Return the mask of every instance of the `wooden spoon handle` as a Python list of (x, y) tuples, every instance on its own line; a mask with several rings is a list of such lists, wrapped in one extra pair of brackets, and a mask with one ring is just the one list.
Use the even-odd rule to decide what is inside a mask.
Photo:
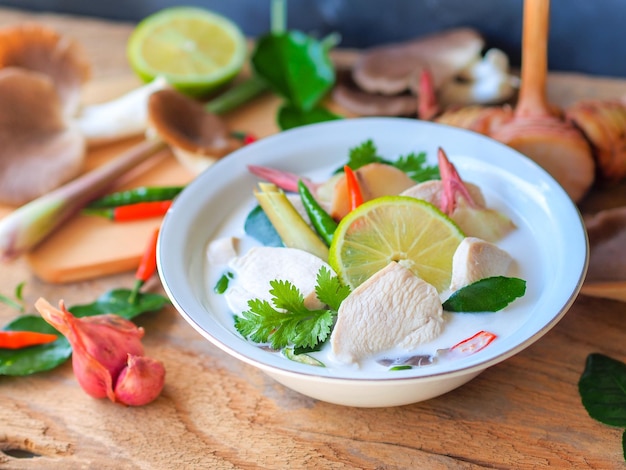
[(521, 117), (542, 116), (550, 113), (546, 98), (547, 60), (550, 0), (525, 0), (523, 14), (522, 58), (521, 73), (521, 85), (518, 103), (516, 107), (516, 115)]

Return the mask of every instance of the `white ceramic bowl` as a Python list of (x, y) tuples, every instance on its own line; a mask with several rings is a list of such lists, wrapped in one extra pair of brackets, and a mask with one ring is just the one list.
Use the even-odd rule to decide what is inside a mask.
[[(201, 334), (217, 347), (264, 372), (289, 388), (319, 400), (349, 406), (374, 407), (402, 405), (425, 400), (445, 393), (465, 383), (487, 368), (507, 359), (537, 341), (559, 321), (574, 301), (583, 281), (588, 262), (588, 241), (578, 210), (555, 180), (531, 160), (492, 139), (464, 130), (416, 120), (396, 118), (360, 118), (317, 124), (283, 132), (240, 149), (199, 175), (178, 197), (163, 222), (158, 245), (158, 268), (165, 290), (181, 315)], [(246, 171), (247, 164), (263, 165), (304, 175), (326, 174), (346, 162), (348, 150), (368, 139), (373, 140), (382, 156), (393, 158), (410, 152), (426, 151), (430, 163), (435, 163), (437, 147), (443, 148), (464, 179), (482, 186), (489, 205), (503, 210), (515, 221), (524, 237), (513, 239), (506, 248), (521, 265), (521, 272), (527, 283), (526, 295), (514, 303), (510, 314), (516, 327), (483, 350), (464, 359), (404, 371), (368, 373), (356, 369), (324, 368), (301, 364), (264, 350), (245, 340), (234, 329), (232, 317), (206, 277), (206, 247), (211, 239), (235, 232), (241, 235), (243, 218), (255, 204), (252, 191), (258, 180)]]

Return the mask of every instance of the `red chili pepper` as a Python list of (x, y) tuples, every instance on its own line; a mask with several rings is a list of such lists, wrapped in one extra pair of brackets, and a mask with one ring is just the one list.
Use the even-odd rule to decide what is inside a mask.
[(55, 341), (58, 337), (57, 335), (53, 334), (42, 333), (29, 331), (0, 331), (0, 349), (19, 349), (32, 346), (46, 344)]
[(354, 171), (347, 165), (344, 166), (344, 171), (346, 178), (347, 189), (349, 198), (350, 206), (350, 210), (354, 210), (363, 203), (363, 197), (361, 189), (358, 180)]
[(172, 204), (173, 200), (167, 200), (165, 201), (153, 201), (119, 206), (111, 209), (110, 214), (110, 218), (115, 221), (131, 221), (160, 216), (163, 216), (168, 211)]
[(231, 136), (236, 139), (241, 141), (244, 145), (247, 145), (254, 142), (259, 139), (253, 134), (248, 132), (238, 131), (231, 131)]
[(254, 134), (248, 133), (244, 135), (243, 141), (244, 145), (247, 145), (252, 143), (258, 140), (256, 136)]
[(477, 352), (483, 349), (493, 341), (498, 336), (493, 333), (482, 330), (471, 337), (461, 341), (450, 348), (451, 351), (465, 355), (469, 355)]
[(159, 229), (157, 228), (153, 233), (149, 241), (143, 254), (136, 272), (135, 275), (136, 280), (129, 299), (130, 303), (134, 303), (138, 294), (140, 289), (144, 284), (156, 271), (156, 252)]

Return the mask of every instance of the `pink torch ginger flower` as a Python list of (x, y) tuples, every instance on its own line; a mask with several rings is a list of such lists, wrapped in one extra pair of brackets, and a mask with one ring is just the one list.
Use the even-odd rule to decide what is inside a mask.
[(140, 340), (144, 334), (144, 329), (115, 314), (107, 314), (78, 318), (73, 316), (65, 307), (63, 301), (59, 301), (59, 310), (41, 297), (34, 305), (44, 319), (65, 336), (72, 346), (72, 364), (74, 373), (79, 384), (88, 395), (97, 398), (107, 397), (112, 401), (135, 406), (146, 404), (153, 400), (159, 395), (164, 383), (165, 370), (161, 362), (143, 356), (144, 350)]

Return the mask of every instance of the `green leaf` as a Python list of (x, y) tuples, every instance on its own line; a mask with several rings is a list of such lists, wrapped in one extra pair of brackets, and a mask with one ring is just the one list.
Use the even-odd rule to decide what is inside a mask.
[(315, 310), (310, 310), (305, 307), (303, 295), (290, 281), (275, 280), (270, 282), (273, 306), (267, 300), (254, 299), (248, 302), (249, 309), (240, 315), (235, 317), (235, 327), (242, 336), (256, 343), (269, 343), (273, 349), (281, 349), (288, 346), (296, 348), (313, 348), (320, 343), (324, 342), (329, 336), (336, 317), (336, 311), (327, 309)]
[(443, 304), (444, 310), (451, 312), (466, 312), (470, 313), (483, 312), (495, 312), (504, 308), (516, 299), (524, 295), (526, 288), (526, 281), (518, 278), (512, 278), (501, 276), (496, 276), (483, 279), (462, 288), (452, 294)]
[(405, 156), (400, 156), (392, 165), (403, 171), (412, 179), (417, 182), (422, 182), (431, 180), (440, 179), (439, 166), (426, 164), (426, 152), (421, 152), (417, 154), (411, 153)]
[[(350, 149), (347, 164), (351, 169), (356, 170), (361, 167), (371, 163), (382, 163), (391, 164), (391, 161), (384, 159), (382, 156), (378, 155), (378, 151), (376, 146), (372, 140), (368, 139), (362, 143)], [(343, 165), (339, 170), (339, 171), (343, 170)]]
[(274, 92), (284, 97), (290, 104), (298, 109), (306, 111), (313, 109), (334, 84), (335, 80), (334, 68), (327, 49), (323, 43), (299, 31), (291, 31), (277, 34), (268, 34), (261, 37), (257, 42), (251, 61), (256, 73), (265, 80)]
[(592, 418), (608, 425), (626, 427), (626, 364), (599, 353), (594, 353), (587, 357), (586, 365), (578, 384), (579, 392), (584, 407)]
[[(22, 331), (31, 331), (56, 334), (61, 336), (56, 341), (47, 344), (14, 350), (0, 349), (0, 375), (21, 376), (35, 373), (50, 370), (62, 364), (71, 356), (72, 350), (68, 341), (39, 315), (25, 315), (18, 318), (4, 327), (5, 330)], [(90, 316), (107, 313), (115, 313), (129, 320), (143, 313), (157, 311), (164, 307), (170, 300), (158, 294), (146, 293), (139, 293), (136, 304), (129, 303), (130, 289), (117, 289), (104, 294), (91, 304), (74, 306), (67, 309), (77, 317)]]
[(325, 108), (318, 106), (306, 111), (290, 105), (284, 105), (279, 110), (277, 120), (279, 126), (281, 130), (285, 130), (306, 125), (329, 121), (342, 119), (342, 117), (332, 112)]
[(143, 313), (158, 311), (170, 302), (168, 299), (160, 294), (148, 293), (140, 293), (134, 303), (129, 300), (132, 290), (128, 289), (115, 289), (100, 296), (95, 302), (84, 305), (79, 305), (68, 308), (71, 313), (77, 317), (91, 316), (100, 314), (113, 313), (130, 320)]
[(323, 265), (317, 275), (316, 296), (321, 302), (327, 305), (333, 310), (338, 311), (341, 304), (346, 297), (350, 294), (351, 290), (349, 286), (343, 285), (337, 276), (333, 276), (330, 270)]
[(284, 246), (282, 240), (261, 206), (257, 205), (248, 215), (244, 223), (244, 229), (245, 233), (265, 246), (269, 246), (280, 247)]
[[(411, 153), (405, 156), (400, 156), (394, 161), (386, 159), (379, 155), (377, 147), (370, 138), (359, 145), (350, 150), (347, 165), (354, 170), (371, 163), (381, 163), (390, 165), (395, 167), (406, 173), (412, 179), (417, 182), (421, 182), (440, 178), (438, 166), (434, 165), (427, 165), (425, 152), (415, 153)], [(340, 167), (336, 171), (342, 171), (344, 167)]]
[(41, 317), (37, 315), (26, 315), (18, 318), (3, 328), (4, 330), (17, 331), (30, 331), (60, 335), (58, 339), (51, 343), (14, 350), (0, 349), (0, 375), (17, 376), (23, 376), (38, 372), (50, 370), (64, 363), (71, 355), (71, 346), (67, 340)]

